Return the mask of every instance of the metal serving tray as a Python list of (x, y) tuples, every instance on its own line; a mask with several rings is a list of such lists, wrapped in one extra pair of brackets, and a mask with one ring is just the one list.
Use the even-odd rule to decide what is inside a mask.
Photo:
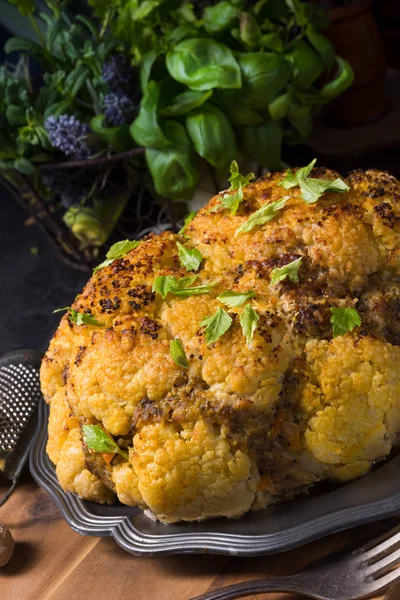
[(131, 554), (149, 556), (174, 554), (205, 553), (253, 556), (285, 551), (338, 531), (392, 516), (400, 512), (400, 454), (362, 478), (318, 495), (299, 499), (270, 507), (235, 520), (218, 519), (197, 523), (167, 525), (151, 521), (138, 509), (119, 504), (111, 507), (81, 500), (76, 495), (64, 492), (57, 481), (55, 470), (46, 453), (48, 406), (42, 401), (39, 406), (38, 423), (36, 437), (30, 457), (30, 470), (36, 482), (50, 494), (72, 529), (83, 535), (112, 536), (121, 547)]

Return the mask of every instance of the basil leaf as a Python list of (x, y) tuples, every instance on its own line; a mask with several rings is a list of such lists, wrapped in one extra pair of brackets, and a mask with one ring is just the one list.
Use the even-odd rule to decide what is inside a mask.
[(211, 35), (219, 33), (231, 27), (240, 12), (237, 7), (233, 6), (231, 2), (225, 1), (221, 1), (213, 6), (209, 6), (204, 9), (202, 17), (206, 31)]
[(158, 122), (157, 110), (160, 92), (158, 85), (155, 81), (150, 81), (144, 93), (141, 103), (139, 113), (137, 117), (130, 127), (130, 132), (134, 140), (137, 144), (146, 148), (165, 148), (170, 144)]
[(295, 71), (296, 83), (300, 88), (308, 88), (317, 80), (324, 70), (324, 65), (319, 55), (315, 51), (304, 39), (293, 41), (292, 49), (290, 56), (294, 66)]
[(241, 102), (255, 109), (266, 109), (288, 82), (292, 74), (292, 65), (284, 56), (271, 53), (247, 53), (239, 56), (239, 62), (241, 70), (243, 83), (241, 93)]
[(211, 96), (213, 92), (210, 90), (205, 92), (195, 91), (188, 91), (178, 95), (172, 100), (172, 104), (166, 108), (161, 111), (162, 116), (168, 116), (173, 117), (180, 116), (189, 112), (194, 109), (199, 107), (205, 103)]
[(155, 49), (152, 49), (144, 55), (139, 65), (140, 69), (140, 86), (142, 90), (146, 90), (148, 85), (152, 68), (157, 58), (157, 53)]
[(104, 453), (119, 453), (125, 460), (129, 460), (128, 452), (120, 448), (113, 438), (112, 439), (100, 425), (83, 425), (82, 429), (83, 433), (83, 439), (87, 447), (95, 452)]
[(211, 105), (205, 105), (204, 107), (189, 114), (186, 119), (186, 126), (195, 148), (196, 152), (213, 166), (220, 170), (224, 169), (234, 158), (236, 154), (236, 142), (234, 133), (229, 121), (222, 111)]
[(300, 180), (303, 180), (307, 178), (311, 172), (317, 161), (317, 159), (313, 159), (309, 165), (305, 167), (298, 169), (295, 173), (289, 169), (285, 174), (285, 178), (280, 182), (277, 185), (286, 189), (290, 189), (300, 185)]
[(138, 246), (140, 242), (135, 240), (124, 240), (116, 243), (111, 246), (106, 255), (106, 260), (104, 261), (93, 269), (93, 272), (96, 272), (109, 265), (117, 259), (122, 257), (129, 252)]
[(105, 325), (99, 322), (90, 314), (84, 313), (80, 313), (72, 308), (67, 306), (53, 311), (53, 314), (58, 312), (67, 310), (69, 313), (69, 318), (71, 322), (79, 326), (82, 325), (89, 325), (101, 327), (104, 327)]
[(288, 115), (290, 107), (292, 103), (293, 99), (293, 87), (286, 92), (278, 96), (269, 104), (268, 109), (271, 119), (278, 121), (282, 119)]
[(319, 96), (326, 102), (338, 96), (351, 86), (355, 78), (354, 72), (349, 62), (340, 56), (336, 56), (336, 60), (338, 67), (338, 72), (335, 78), (324, 86), (319, 91)]
[(182, 344), (179, 339), (175, 339), (170, 341), (170, 353), (173, 360), (177, 365), (183, 368), (188, 368), (188, 363), (184, 349)]
[(332, 315), (330, 319), (332, 326), (333, 333), (333, 337), (343, 335), (347, 332), (351, 331), (357, 326), (361, 326), (361, 318), (358, 312), (353, 308), (330, 308)]
[(232, 324), (232, 319), (227, 312), (223, 309), (219, 307), (214, 314), (202, 320), (200, 324), (205, 327), (205, 334), (206, 342), (207, 346), (215, 342), (229, 329)]
[(249, 107), (244, 105), (237, 101), (236, 104), (232, 104), (226, 107), (226, 111), (229, 117), (233, 124), (238, 125), (257, 125), (262, 124), (264, 120), (263, 117)]
[(302, 197), (307, 204), (311, 204), (317, 202), (320, 197), (327, 191), (341, 193), (348, 191), (350, 188), (344, 181), (339, 178), (332, 181), (328, 180), (308, 178), (304, 180), (300, 180), (300, 186), (302, 194)]
[(245, 306), (245, 307), (240, 317), (240, 322), (242, 329), (247, 341), (247, 345), (249, 349), (252, 347), (252, 342), (255, 330), (260, 317), (252, 306), (249, 304)]
[(316, 28), (313, 25), (309, 24), (306, 29), (306, 35), (308, 40), (313, 47), (317, 52), (322, 60), (324, 64), (325, 69), (329, 71), (332, 69), (335, 63), (335, 51), (333, 46), (329, 39)]
[(168, 198), (176, 200), (186, 200), (191, 198), (196, 187), (198, 179), (198, 170), (196, 166), (195, 157), (192, 145), (184, 127), (179, 123), (172, 121), (167, 121), (164, 126), (164, 130), (167, 137), (171, 144), (169, 147), (163, 150), (159, 149), (146, 149), (146, 161), (153, 179), (157, 193)]
[(235, 235), (236, 236), (240, 233), (250, 232), (256, 226), (265, 224), (274, 218), (285, 205), (288, 200), (291, 196), (285, 196), (280, 199), (269, 204), (266, 204), (259, 209), (246, 221), (236, 230)]
[(157, 276), (153, 282), (152, 291), (160, 294), (164, 299), (169, 292), (173, 289), (176, 284), (176, 278), (173, 276)]
[(241, 187), (247, 186), (255, 177), (254, 173), (249, 173), (248, 175), (244, 176), (240, 174), (238, 164), (236, 160), (233, 160), (230, 166), (230, 176), (228, 180), (230, 183), (230, 190), (237, 190)]
[(298, 271), (302, 263), (302, 258), (300, 257), (281, 267), (273, 269), (271, 273), (271, 284), (275, 285), (277, 283), (287, 278), (294, 282), (299, 283)]
[(239, 307), (247, 301), (255, 296), (255, 292), (251, 291), (241, 292), (228, 291), (224, 292), (217, 297), (219, 301), (231, 308)]
[(191, 211), (188, 216), (185, 218), (183, 227), (179, 230), (178, 235), (183, 235), (187, 227), (195, 217), (197, 213), (195, 212), (197, 211)]
[(259, 45), (261, 37), (261, 31), (257, 21), (255, 17), (251, 13), (247, 12), (242, 12), (240, 18), (240, 40), (247, 46), (253, 48)]
[(176, 242), (178, 249), (178, 254), (179, 260), (182, 266), (189, 270), (197, 271), (200, 267), (203, 257), (199, 250), (195, 249), (189, 249), (179, 242)]
[(192, 89), (201, 90), (210, 90), (214, 88), (241, 88), (240, 68), (229, 48), (223, 44), (204, 38), (195, 38), (182, 41), (171, 51), (167, 53), (166, 60), (167, 69), (172, 77), (177, 81), (186, 85)]
[(249, 155), (260, 165), (272, 171), (281, 169), (281, 155), (283, 135), (282, 127), (280, 123), (273, 121), (267, 121), (261, 125), (246, 127), (243, 130), (243, 138), (244, 146)]

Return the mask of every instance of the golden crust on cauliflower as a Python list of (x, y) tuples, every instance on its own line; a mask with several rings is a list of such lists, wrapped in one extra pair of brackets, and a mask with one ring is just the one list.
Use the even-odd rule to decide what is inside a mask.
[[(186, 228), (184, 236), (168, 232), (144, 238), (134, 250), (95, 273), (72, 306), (75, 311), (92, 314), (104, 327), (76, 324), (65, 314), (44, 358), (41, 371), (42, 390), (50, 408), (48, 451), (63, 489), (98, 502), (118, 501), (146, 509), (162, 521), (197, 520), (219, 516), (236, 517), (280, 499), (291, 497), (321, 480), (347, 481), (368, 471), (374, 462), (390, 454), (400, 427), (400, 327), (397, 319), (400, 308), (400, 183), (387, 173), (354, 171), (346, 180), (351, 189), (344, 193), (327, 192), (313, 204), (305, 203), (297, 186), (287, 190), (279, 186), (285, 174), (269, 174), (244, 188), (244, 199), (235, 215), (219, 206), (220, 194), (209, 201)], [(223, 306), (217, 297), (224, 291), (255, 292), (251, 303), (259, 317), (251, 345), (247, 343), (240, 323), (245, 305), (227, 308), (233, 324), (218, 340), (208, 346), (202, 321)], [(201, 252), (203, 259), (194, 285), (215, 284), (205, 295), (182, 297), (170, 293), (164, 298), (152, 288), (157, 276), (193, 276), (179, 261), (177, 241)], [(83, 442), (81, 428), (88, 424), (99, 424), (126, 453), (96, 453)], [(357, 308), (362, 326), (333, 339), (330, 308)], [(284, 207), (271, 221), (239, 235), (236, 231), (257, 209), (290, 195)], [(301, 257), (298, 283), (287, 278), (272, 285), (271, 272)], [(180, 339), (189, 367), (179, 366), (171, 357), (170, 340)], [(340, 175), (325, 169), (313, 169), (312, 178), (336, 179)]]

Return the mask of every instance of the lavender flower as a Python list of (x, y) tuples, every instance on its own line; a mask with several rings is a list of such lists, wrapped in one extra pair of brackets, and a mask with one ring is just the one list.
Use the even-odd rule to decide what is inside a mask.
[(104, 96), (104, 113), (108, 124), (114, 126), (122, 125), (132, 121), (134, 114), (135, 106), (129, 97), (124, 93), (118, 93), (112, 92)]
[(60, 117), (51, 116), (46, 119), (44, 126), (47, 131), (50, 143), (54, 148), (58, 148), (66, 155), (77, 160), (83, 160), (88, 158), (90, 154), (89, 148), (85, 144), (85, 138), (91, 131), (87, 124), (81, 122), (73, 116), (65, 115), (58, 116)]
[(102, 75), (103, 79), (109, 86), (111, 90), (116, 91), (126, 90), (132, 86), (133, 80), (133, 70), (128, 58), (123, 55), (119, 54), (111, 56), (108, 60), (104, 62), (102, 69)]

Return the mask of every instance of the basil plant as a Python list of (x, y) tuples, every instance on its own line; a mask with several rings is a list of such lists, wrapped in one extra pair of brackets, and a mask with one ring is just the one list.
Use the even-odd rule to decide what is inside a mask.
[(274, 169), (280, 168), (282, 143), (297, 144), (305, 140), (312, 130), (312, 118), (319, 107), (345, 91), (353, 82), (353, 72), (348, 62), (336, 55), (331, 43), (321, 30), (328, 24), (325, 14), (313, 4), (299, 0), (261, 0), (251, 3), (244, 0), (199, 1), (191, 3), (184, 0), (110, 0), (109, 4), (101, 0), (89, 0), (97, 17), (110, 25), (114, 34), (129, 47), (135, 64), (139, 66), (142, 97), (139, 113), (129, 129), (134, 141), (146, 149), (146, 161), (158, 193), (174, 200), (190, 199), (198, 180), (199, 156), (220, 172), (225, 170), (237, 155), (239, 149), (263, 167)]

